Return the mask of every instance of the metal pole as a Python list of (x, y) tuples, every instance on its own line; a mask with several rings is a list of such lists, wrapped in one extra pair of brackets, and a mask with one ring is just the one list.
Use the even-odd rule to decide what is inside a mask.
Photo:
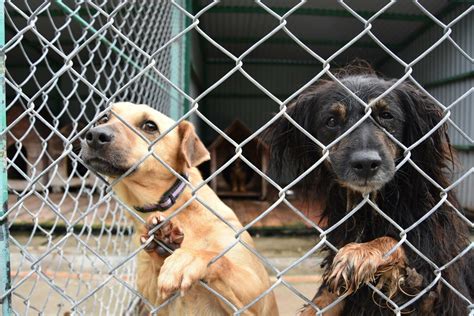
[[(185, 36), (185, 40), (184, 42), (185, 46), (184, 67), (185, 78), (184, 79), (184, 87), (185, 87), (184, 91), (189, 95), (191, 95), (191, 59), (192, 51), (191, 53), (192, 33), (188, 32)], [(194, 15), (192, 3), (192, 0), (185, 0), (185, 9)], [(186, 99), (184, 103), (184, 108), (182, 112), (183, 114), (188, 112), (190, 108), (190, 102)], [(193, 22), (186, 20), (185, 27), (187, 27)]]
[[(171, 45), (170, 53), (171, 57), (170, 74), (170, 78), (171, 82), (180, 86), (183, 82), (184, 77), (183, 68), (182, 68), (185, 56), (183, 56), (184, 48), (181, 41), (174, 41)], [(170, 108), (169, 113), (172, 118), (176, 120), (179, 119), (182, 114), (182, 106), (184, 106), (183, 101), (180, 97), (179, 93), (176, 89), (172, 88), (170, 89), (169, 94), (171, 98), (170, 103)], [(172, 37), (179, 33), (183, 27), (184, 23), (184, 17), (181, 17), (179, 10), (175, 7), (171, 5), (171, 37)]]
[(6, 213), (8, 208), (7, 171), (6, 169), (7, 163), (6, 134), (2, 132), (7, 128), (6, 116), (6, 111), (5, 70), (5, 50), (4, 52), (5, 41), (4, 0), (0, 0), (0, 132), (3, 135), (0, 139), (0, 302), (3, 315), (12, 315), (11, 305), (10, 281), (10, 264), (9, 241), (9, 234), (7, 217)]

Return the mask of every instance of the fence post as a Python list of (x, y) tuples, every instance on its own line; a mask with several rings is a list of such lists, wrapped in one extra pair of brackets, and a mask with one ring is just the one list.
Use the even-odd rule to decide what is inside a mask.
[[(192, 33), (189, 32), (185, 34), (185, 39), (184, 43), (185, 47), (184, 62), (184, 91), (189, 95), (191, 95), (191, 59), (192, 51), (191, 53), (192, 37)], [(192, 3), (192, 0), (186, 0), (184, 9), (194, 15)], [(184, 103), (183, 113), (187, 113), (190, 108), (190, 102), (187, 100), (185, 100)], [(192, 22), (185, 18), (185, 27), (188, 27)]]
[[(170, 63), (170, 81), (183, 88), (184, 77), (183, 66), (185, 56), (184, 55), (184, 45), (186, 44), (185, 39), (186, 35), (185, 35), (171, 43), (170, 55), (171, 59)], [(172, 118), (178, 120), (183, 113), (184, 104), (185, 100), (176, 89), (170, 86), (170, 108), (169, 113)], [(171, 37), (176, 36), (183, 29), (185, 18), (179, 10), (173, 5), (170, 6), (171, 14), (170, 20), (171, 28)]]
[(5, 49), (4, 51), (5, 39), (4, 0), (0, 0), (0, 133), (3, 133), (0, 139), (0, 302), (3, 316), (12, 314), (11, 307), (11, 293), (6, 294), (10, 289), (10, 257), (8, 245), (9, 239), (8, 223), (6, 214), (8, 202), (7, 177), (7, 162), (6, 133), (2, 132), (7, 128), (6, 115), (5, 66)]

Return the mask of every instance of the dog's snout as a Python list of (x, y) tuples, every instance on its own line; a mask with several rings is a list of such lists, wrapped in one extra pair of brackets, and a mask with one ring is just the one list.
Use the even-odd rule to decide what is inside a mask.
[(350, 158), (350, 165), (354, 173), (361, 177), (367, 179), (375, 175), (382, 163), (382, 160), (378, 152), (373, 150), (369, 151), (358, 151), (352, 154)]
[(98, 149), (105, 146), (112, 142), (113, 136), (114, 136), (112, 131), (108, 128), (102, 127), (95, 127), (88, 131), (85, 136), (87, 144), (91, 147), (95, 149)]

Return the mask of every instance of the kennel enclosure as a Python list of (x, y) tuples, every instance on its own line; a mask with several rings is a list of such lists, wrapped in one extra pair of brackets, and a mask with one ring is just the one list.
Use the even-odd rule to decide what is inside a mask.
[[(274, 114), (282, 115), (284, 108), (307, 86), (319, 80), (324, 73), (346, 64), (356, 57), (367, 60), (385, 76), (415, 81), (446, 108), (450, 135), (462, 165), (452, 179), (463, 207), (474, 210), (474, 175), (473, 42), (474, 12), (472, 1), (329, 1), (248, 1), (240, 0), (218, 1), (161, 0), (147, 1), (107, 0), (97, 1), (49, 0), (25, 1), (1, 1), (2, 67), (3, 88), (0, 105), (0, 126), (4, 161), (0, 181), (3, 209), (0, 215), (0, 301), (3, 314), (61, 314), (65, 313), (111, 315), (133, 312), (142, 299), (134, 284), (135, 254), (142, 249), (131, 242), (132, 229), (127, 217), (135, 214), (114, 196), (106, 179), (85, 167), (79, 155), (79, 140), (114, 101), (124, 100), (147, 104), (178, 120), (190, 119), (207, 146), (221, 138), (229, 147), (209, 174), (206, 180), (213, 181), (238, 159), (247, 165), (255, 177), (281, 194), (277, 203), (286, 203), (284, 192), (295, 184), (289, 179), (273, 179), (254, 160), (245, 158), (245, 145), (252, 144), (271, 121)], [(284, 280), (284, 275), (322, 245), (316, 245), (307, 254), (284, 269), (275, 269), (273, 261), (262, 258), (275, 278), (272, 288), (286, 287), (305, 304), (309, 299)], [(224, 131), (237, 118), (251, 130), (242, 140), (230, 137)], [(252, 224), (273, 211), (273, 206), (263, 210)], [(294, 208), (303, 223), (306, 216)], [(148, 306), (156, 312), (160, 307)], [(472, 229), (472, 220), (465, 218)], [(246, 311), (235, 309), (237, 315)]]

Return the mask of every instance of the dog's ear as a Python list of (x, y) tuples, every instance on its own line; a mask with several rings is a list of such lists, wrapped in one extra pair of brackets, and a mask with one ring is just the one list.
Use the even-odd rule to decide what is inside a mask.
[(178, 126), (181, 139), (180, 150), (180, 154), (182, 158), (188, 167), (195, 167), (204, 162), (210, 159), (210, 155), (208, 151), (197, 135), (195, 131), (194, 127), (190, 122), (186, 121), (182, 121)]
[(437, 126), (447, 114), (443, 112), (442, 108), (438, 105), (425, 93), (410, 84), (405, 83), (395, 89), (400, 100), (407, 119), (404, 127), (402, 144), (410, 146), (429, 133), (431, 135), (417, 146), (411, 151), (411, 159), (417, 165), (426, 173), (444, 187), (449, 184), (444, 183), (442, 175), (449, 169), (452, 169), (455, 165), (455, 160), (448, 136), (446, 123)]
[[(395, 90), (401, 102), (402, 108), (408, 121), (404, 129), (404, 136), (402, 142), (407, 146), (411, 145), (429, 132), (432, 128), (436, 126), (442, 118), (442, 109), (431, 100), (429, 96), (410, 84), (404, 83), (395, 89)], [(433, 133), (433, 136), (442, 136), (445, 131), (445, 127), (441, 126), (438, 130)], [(435, 135), (439, 133), (442, 135)]]
[(264, 134), (264, 140), (269, 144), (271, 159), (271, 169), (277, 176), (281, 176), (285, 178), (289, 177), (293, 178), (309, 168), (317, 159), (319, 154), (319, 148), (301, 131), (297, 125), (310, 133), (314, 128), (314, 120), (318, 106), (318, 96), (310, 91), (299, 96), (293, 103), (289, 105), (286, 111), (291, 120), (284, 116), (276, 120)]
[(404, 134), (402, 142), (407, 146), (411, 145), (427, 134), (431, 132), (430, 137), (417, 147), (423, 148), (423, 151), (442, 151), (448, 149), (445, 145), (449, 145), (449, 141), (447, 133), (447, 125), (443, 124), (433, 131), (432, 131), (443, 118), (444, 114), (442, 108), (438, 105), (426, 94), (410, 84), (404, 83), (395, 90), (399, 97), (403, 110), (408, 121), (404, 128)]

